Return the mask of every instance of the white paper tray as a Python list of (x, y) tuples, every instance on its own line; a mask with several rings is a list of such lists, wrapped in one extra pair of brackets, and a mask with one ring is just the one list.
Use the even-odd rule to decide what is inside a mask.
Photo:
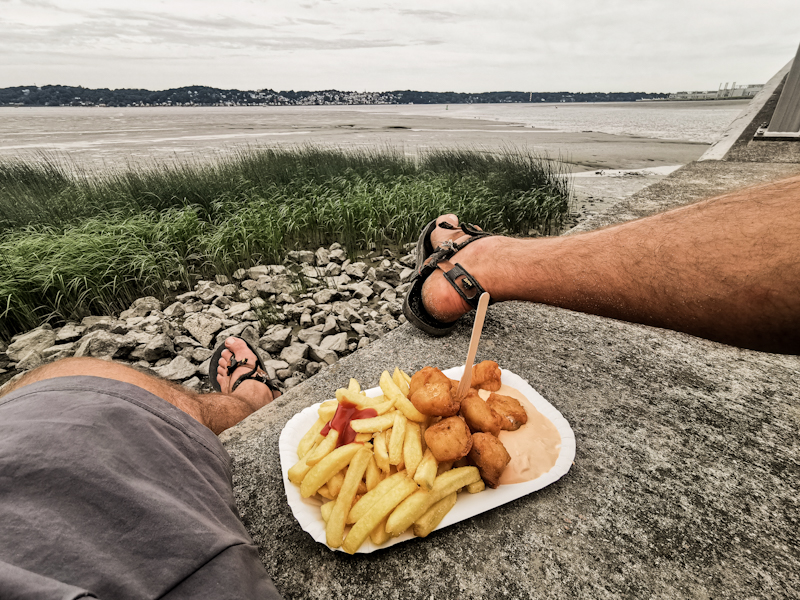
[[(572, 429), (562, 414), (519, 376), (507, 370), (502, 370), (502, 383), (519, 390), (533, 404), (535, 408), (552, 422), (561, 436), (561, 448), (555, 464), (549, 471), (532, 481), (515, 484), (504, 484), (495, 489), (488, 488), (477, 494), (460, 493), (457, 502), (435, 530), (440, 529), (487, 511), (543, 488), (559, 479), (569, 471), (575, 456), (575, 438)], [(303, 530), (310, 534), (316, 542), (326, 544), (325, 524), (320, 513), (321, 501), (315, 498), (303, 499), (299, 487), (288, 480), (288, 470), (299, 460), (296, 451), (299, 441), (315, 422), (318, 417), (317, 411), (321, 402), (303, 410), (290, 419), (281, 433), (279, 440), (279, 452), (284, 484), (289, 505)], [(374, 545), (368, 537), (357, 552), (370, 553), (416, 537), (407, 532), (379, 546)], [(443, 371), (451, 379), (460, 379), (464, 369), (463, 365)], [(364, 391), (369, 396), (378, 396), (383, 392), (377, 387)]]

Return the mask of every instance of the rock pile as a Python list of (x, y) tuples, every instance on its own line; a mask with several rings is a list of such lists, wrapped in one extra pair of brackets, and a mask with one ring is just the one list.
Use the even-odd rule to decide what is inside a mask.
[[(199, 281), (193, 290), (176, 296), (167, 306), (154, 297), (140, 298), (119, 315), (91, 316), (55, 329), (47, 324), (12, 338), (10, 345), (0, 345), (0, 374), (21, 373), (60, 358), (86, 356), (118, 361), (153, 373), (197, 391), (209, 389), (207, 375), (213, 350), (230, 335), (240, 336), (257, 348), (271, 378), (280, 380), (286, 390), (403, 323), (402, 300), (413, 272), (414, 254), (399, 256), (386, 249), (382, 255), (352, 262), (337, 242), (326, 249), (290, 252), (282, 265), (261, 265), (235, 271), (232, 281), (220, 274), (212, 281)], [(403, 250), (414, 250), (412, 244)]]

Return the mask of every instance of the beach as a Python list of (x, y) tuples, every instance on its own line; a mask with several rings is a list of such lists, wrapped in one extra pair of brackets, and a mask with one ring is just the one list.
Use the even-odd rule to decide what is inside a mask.
[[(559, 126), (557, 120), (547, 127), (526, 124), (524, 113), (510, 112), (507, 106), (374, 105), (362, 106), (224, 107), (6, 107), (0, 108), (0, 159), (35, 158), (44, 154), (67, 159), (75, 166), (90, 170), (144, 166), (171, 161), (213, 161), (238, 148), (312, 144), (326, 147), (393, 149), (412, 156), (439, 148), (459, 147), (491, 151), (520, 147), (566, 162), (574, 172), (604, 169), (635, 169), (681, 165), (699, 158), (710, 144), (709, 135), (687, 135), (685, 139), (660, 139), (641, 135), (608, 133), (594, 130), (572, 131)], [(562, 115), (576, 107), (533, 105), (540, 116), (545, 108)], [(674, 114), (679, 118), (684, 107), (675, 107)], [(736, 102), (730, 110), (736, 111), (744, 105)], [(511, 108), (517, 111), (528, 104)]]

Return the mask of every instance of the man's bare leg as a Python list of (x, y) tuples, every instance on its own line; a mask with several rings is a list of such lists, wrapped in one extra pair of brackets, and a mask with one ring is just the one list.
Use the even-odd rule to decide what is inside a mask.
[(239, 422), (252, 413), (273, 400), (273, 394), (265, 384), (251, 380), (245, 380), (234, 391), (230, 391), (234, 381), (252, 368), (248, 366), (238, 368), (228, 377), (227, 370), (232, 351), (240, 361), (247, 357), (249, 366), (255, 364), (255, 357), (244, 342), (237, 338), (230, 338), (225, 342), (227, 350), (223, 351), (218, 370), (218, 377), (223, 393), (200, 394), (192, 392), (179, 385), (148, 375), (129, 367), (112, 362), (91, 358), (69, 358), (45, 365), (33, 370), (3, 390), (4, 395), (14, 390), (37, 381), (65, 376), (84, 375), (100, 377), (125, 382), (146, 390), (172, 404), (218, 434)]
[[(461, 263), (496, 300), (526, 300), (679, 331), (745, 348), (784, 353), (800, 354), (800, 176), (728, 194), (638, 220), (579, 235), (540, 239), (484, 238), (465, 247), (450, 262)], [(438, 271), (430, 276), (423, 286), (423, 302), (435, 319), (451, 322), (470, 309)], [(462, 236), (461, 232), (437, 228), (431, 236), (433, 244)], [(458, 223), (453, 214), (441, 218)]]

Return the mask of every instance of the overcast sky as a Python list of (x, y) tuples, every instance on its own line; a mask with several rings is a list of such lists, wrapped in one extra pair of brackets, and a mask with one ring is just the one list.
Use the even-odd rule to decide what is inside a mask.
[(715, 89), (721, 82), (764, 83), (794, 56), (800, 43), (800, 0), (424, 0), (304, 0), (135, 0), (0, 0), (0, 86), (63, 84), (90, 87), (163, 89), (195, 84), (238, 89), (388, 91), (399, 89), (475, 92), (503, 90), (536, 91), (635, 91), (658, 92)]

